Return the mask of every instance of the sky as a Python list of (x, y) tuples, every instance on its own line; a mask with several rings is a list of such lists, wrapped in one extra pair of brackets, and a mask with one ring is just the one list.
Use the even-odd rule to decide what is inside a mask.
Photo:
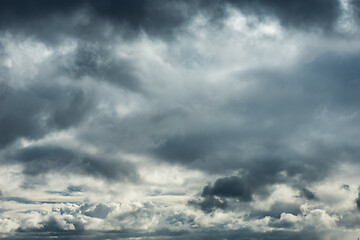
[(360, 236), (360, 0), (354, 0), (167, 0), (60, 0), (1, 0), (0, 5), (0, 238), (6, 240), (39, 239), (112, 239), (245, 240), (255, 239), (306, 240), (354, 240)]

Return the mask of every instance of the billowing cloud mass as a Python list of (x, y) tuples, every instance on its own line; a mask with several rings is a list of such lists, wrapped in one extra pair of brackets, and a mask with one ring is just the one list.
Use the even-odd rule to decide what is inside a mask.
[(86, 0), (46, 1), (2, 0), (0, 4), (0, 239), (229, 239), (311, 239), (322, 240), (339, 239), (350, 240), (360, 238), (360, 124), (360, 0), (238, 0), (210, 1)]

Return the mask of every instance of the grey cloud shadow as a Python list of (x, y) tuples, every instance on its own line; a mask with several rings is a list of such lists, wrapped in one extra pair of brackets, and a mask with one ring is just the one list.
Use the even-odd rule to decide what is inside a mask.
[(72, 80), (81, 79), (84, 77), (89, 77), (97, 81), (104, 81), (122, 88), (133, 91), (139, 91), (142, 89), (140, 80), (136, 75), (137, 70), (134, 63), (130, 60), (121, 58), (114, 56), (113, 49), (108, 49), (98, 44), (83, 44), (76, 48), (75, 51), (64, 58), (64, 64), (59, 66), (58, 72), (59, 74), (69, 76)]
[(113, 209), (104, 204), (100, 203), (96, 205), (96, 206), (93, 210), (89, 210), (83, 211), (83, 214), (87, 216), (92, 217), (103, 219), (105, 219), (108, 215)]
[[(111, 0), (97, 1), (93, 0), (61, 1), (50, 2), (39, 0), (35, 3), (22, 0), (2, 0), (0, 7), (0, 29), (28, 36), (34, 36), (39, 39), (50, 44), (58, 44), (69, 36), (86, 41), (107, 41), (107, 37), (103, 30), (104, 26), (111, 25), (115, 32), (123, 32), (124, 37), (136, 37), (140, 32), (145, 32), (149, 35), (168, 40), (173, 38), (177, 33), (182, 32), (184, 27), (196, 16), (203, 14), (209, 18), (212, 25), (220, 25), (227, 16), (227, 8), (234, 8), (248, 14), (252, 14), (264, 19), (271, 17), (277, 18), (284, 27), (288, 27), (308, 30), (313, 29), (320, 29), (328, 33), (333, 31), (340, 13), (340, 6), (337, 0), (312, 0), (298, 1), (294, 0), (284, 1), (279, 0), (273, 1), (259, 0), (253, 1), (245, 0), (235, 1), (231, 0), (221, 1), (205, 1), (201, 0), (191, 1), (149, 1), (145, 0), (119, 1)], [(76, 15), (82, 16), (77, 18)]]
[(124, 161), (107, 159), (80, 153), (80, 152), (53, 146), (38, 146), (36, 147), (30, 147), (16, 150), (8, 154), (9, 161), (4, 162), (8, 164), (15, 163), (21, 163), (24, 167), (23, 172), (26, 176), (36, 176), (48, 173), (69, 173), (85, 175), (101, 178), (110, 181), (138, 181), (138, 176), (135, 167), (130, 163)]
[(4, 83), (0, 85), (0, 99), (2, 99), (0, 106), (0, 128), (1, 132), (0, 141), (0, 147), (5, 147), (22, 137), (32, 139), (37, 139), (55, 130), (65, 129), (79, 124), (86, 117), (93, 106), (93, 101), (88, 92), (80, 88), (70, 86), (66, 87), (58, 85), (48, 86), (50, 85), (33, 85), (26, 89), (15, 89)]
[[(247, 178), (256, 185), (279, 182), (285, 182), (294, 177), (300, 177), (300, 182), (294, 183), (295, 187), (300, 189), (308, 183), (320, 180), (327, 175), (332, 167), (340, 162), (347, 161), (352, 162), (356, 160), (359, 153), (352, 141), (346, 139), (348, 127), (343, 126), (344, 129), (334, 143), (323, 142), (319, 139), (306, 138), (311, 146), (311, 150), (304, 154), (292, 150), (288, 142), (291, 137), (320, 129), (325, 132), (329, 131), (335, 133), (337, 129), (330, 129), (315, 117), (320, 106), (326, 106), (335, 113), (342, 115), (350, 115), (358, 110), (360, 82), (357, 77), (360, 73), (357, 67), (360, 58), (358, 52), (347, 56), (329, 53), (315, 59), (311, 62), (289, 72), (263, 71), (254, 70), (238, 77), (256, 83), (254, 88), (250, 90), (248, 95), (237, 97), (231, 97), (228, 103), (222, 106), (222, 112), (236, 114), (243, 123), (232, 127), (232, 131), (227, 127), (214, 125), (212, 129), (199, 130), (178, 135), (165, 136), (163, 143), (153, 149), (153, 154), (160, 160), (210, 172), (218, 172), (222, 170), (237, 169), (247, 172)], [(349, 128), (357, 126), (358, 118), (348, 119)]]

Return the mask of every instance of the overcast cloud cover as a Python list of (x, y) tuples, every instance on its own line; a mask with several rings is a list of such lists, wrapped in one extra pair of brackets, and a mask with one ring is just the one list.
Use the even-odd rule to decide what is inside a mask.
[(186, 0), (182, 1), (142, 0), (117, 1), (113, 0), (31, 0), (2, 0), (0, 4), (0, 239), (7, 239), (173, 239), (207, 239), (230, 240), (261, 239), (352, 240), (360, 236), (360, 0)]

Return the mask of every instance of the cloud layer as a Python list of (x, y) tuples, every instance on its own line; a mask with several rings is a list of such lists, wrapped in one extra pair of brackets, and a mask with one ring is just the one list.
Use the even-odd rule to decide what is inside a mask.
[(359, 189), (359, 92), (360, 88), (359, 1), (338, 0), (286, 1), (245, 0), (235, 1), (94, 1), (88, 0), (66, 1), (5, 1), (0, 2), (0, 232), (2, 239), (54, 238), (69, 239), (304, 239), (356, 239), (359, 235), (360, 204)]

